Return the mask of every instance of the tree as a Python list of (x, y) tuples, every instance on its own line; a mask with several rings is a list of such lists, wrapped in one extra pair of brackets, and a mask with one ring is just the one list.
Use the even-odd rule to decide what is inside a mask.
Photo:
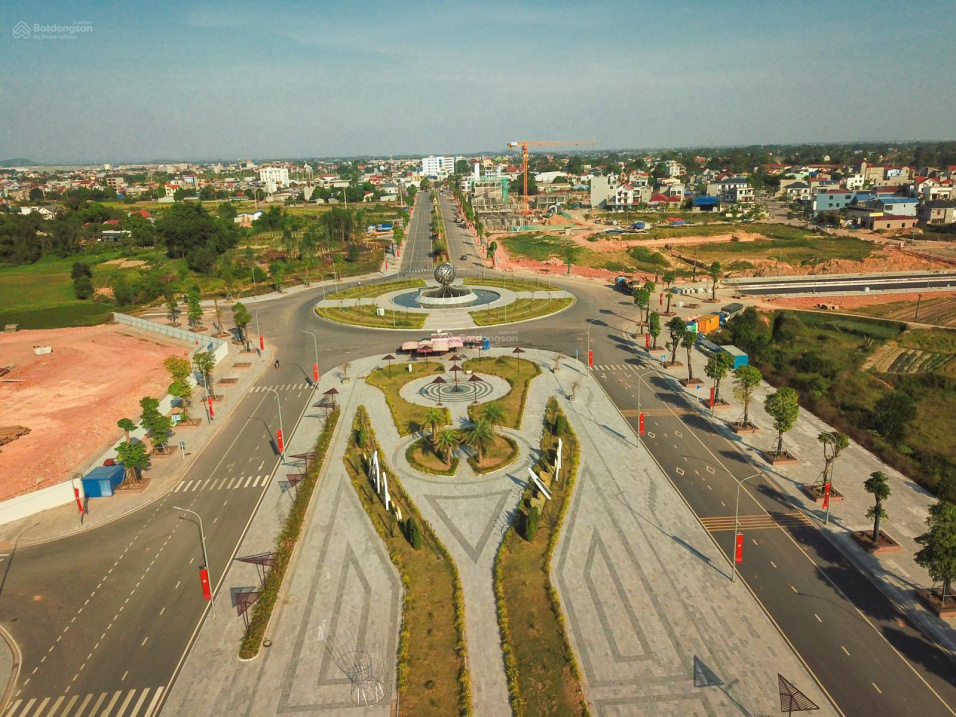
[(494, 429), (503, 424), (505, 419), (505, 414), (499, 402), (491, 402), (485, 406), (480, 416)]
[(633, 289), (633, 298), (635, 305), (637, 305), (639, 309), (639, 320), (643, 329), (644, 321), (644, 311), (648, 308), (650, 296), (650, 293), (643, 287)]
[(524, 532), (523, 537), (529, 542), (533, 542), (535, 538), (540, 522), (540, 511), (537, 505), (533, 505), (530, 509), (524, 520)]
[(875, 404), (871, 418), (873, 426), (877, 432), (894, 446), (900, 446), (905, 438), (907, 426), (916, 420), (918, 414), (916, 405), (914, 400), (909, 394), (899, 390), (883, 395)]
[(676, 271), (664, 271), (662, 278), (667, 287), (667, 302), (666, 313), (670, 314), (672, 294), (670, 291), (671, 284), (676, 280)]
[(285, 265), (279, 262), (274, 262), (269, 265), (269, 274), (277, 292), (281, 292), (284, 277)]
[(409, 516), (406, 522), (406, 528), (405, 530), (407, 538), (413, 549), (418, 550), (422, 547), (423, 541), (420, 528), (414, 516)]
[(30, 188), (29, 195), (29, 200), (32, 202), (42, 202), (44, 198), (44, 194), (43, 190), (38, 187)]
[(465, 430), (465, 443), (471, 447), (476, 451), (478, 461), (481, 462), (484, 453), (494, 440), (494, 433), (490, 424), (483, 418), (478, 418)]
[(80, 300), (86, 300), (91, 298), (94, 293), (94, 288), (89, 277), (81, 276), (74, 280), (74, 293), (76, 298)]
[(429, 431), (431, 434), (431, 440), (434, 446), (436, 441), (438, 430), (442, 427), (446, 425), (446, 417), (445, 412), (437, 408), (433, 407), (428, 409), (425, 413), (422, 419), (422, 429)]
[(216, 359), (213, 352), (198, 352), (193, 357), (193, 364), (198, 371), (202, 374), (207, 393), (215, 393), (210, 389), (211, 373), (217, 364)]
[(187, 316), (190, 327), (194, 328), (200, 326), (203, 313), (201, 302), (201, 295), (198, 289), (194, 288), (188, 292), (187, 299)]
[(687, 331), (686, 324), (682, 318), (675, 316), (668, 323), (668, 329), (671, 340), (672, 353), (670, 362), (672, 365), (676, 363), (676, 353)]
[(436, 452), (442, 459), (445, 463), (450, 465), (451, 461), (451, 453), (459, 444), (459, 438), (457, 432), (449, 427), (439, 432), (433, 443)]
[(881, 471), (874, 471), (864, 483), (864, 487), (867, 492), (874, 496), (875, 501), (875, 505), (867, 511), (866, 517), (874, 519), (874, 524), (872, 538), (873, 544), (878, 543), (880, 522), (888, 517), (886, 512), (882, 506), (884, 500), (890, 496), (891, 492), (887, 476)]
[(716, 290), (718, 281), (721, 276), (722, 268), (719, 261), (714, 261), (709, 268), (709, 274), (713, 282), (712, 289), (712, 300), (716, 301)]
[(745, 427), (752, 425), (749, 418), (749, 406), (752, 399), (753, 391), (762, 383), (762, 374), (755, 366), (745, 365), (737, 368), (734, 372), (734, 378), (735, 382), (734, 391), (734, 395), (743, 403), (744, 413), (741, 424)]
[(705, 374), (714, 381), (714, 404), (719, 403), (719, 387), (721, 381), (731, 369), (732, 365), (732, 360), (729, 354), (719, 350), (710, 356), (705, 367)]
[(141, 479), (139, 472), (142, 468), (146, 467), (149, 461), (144, 444), (139, 442), (135, 443), (124, 442), (117, 446), (117, 457), (124, 467), (125, 471), (124, 483), (132, 480), (137, 482)]
[(249, 350), (248, 340), (246, 332), (246, 327), (252, 318), (245, 306), (240, 302), (236, 302), (232, 307), (234, 321), (240, 332), (240, 340), (244, 342), (246, 346), (246, 350)]
[(166, 295), (166, 306), (168, 313), (168, 318), (171, 324), (178, 325), (178, 318), (180, 313), (178, 308), (179, 304), (173, 291), (168, 291)]
[(455, 174), (460, 175), (464, 175), (468, 173), (469, 165), (468, 160), (464, 159), (460, 159), (455, 162)]
[(685, 330), (685, 331), (681, 339), (681, 345), (685, 348), (687, 357), (688, 379), (688, 383), (694, 382), (692, 363), (692, 351), (696, 343), (698, 336), (697, 331)]
[(778, 431), (778, 440), (774, 456), (778, 458), (783, 454), (783, 434), (792, 429), (796, 422), (799, 412), (798, 395), (795, 390), (789, 387), (783, 387), (767, 397), (764, 406), (766, 411), (774, 420), (774, 429)]
[(79, 278), (84, 276), (88, 278), (92, 278), (92, 270), (88, 263), (82, 262), (74, 262), (71, 271), (71, 278), (75, 281)]
[(175, 381), (168, 386), (168, 392), (174, 397), (179, 399), (182, 411), (183, 421), (190, 422), (189, 414), (189, 410), (191, 406), (192, 394), (192, 388), (187, 382)]
[(125, 440), (128, 444), (130, 440), (130, 432), (136, 429), (136, 424), (131, 419), (127, 418), (121, 418), (117, 423), (119, 428), (124, 431), (125, 435)]
[(656, 350), (657, 348), (657, 339), (662, 331), (660, 316), (657, 312), (651, 312), (649, 316), (648, 325), (648, 330), (653, 340), (651, 349)]
[(818, 441), (823, 445), (825, 464), (821, 478), (821, 485), (828, 483), (832, 483), (833, 465), (836, 459), (843, 450), (849, 446), (849, 439), (847, 435), (839, 432), (821, 432), (818, 436)]
[(940, 498), (930, 509), (927, 521), (929, 531), (917, 537), (916, 542), (923, 546), (915, 556), (916, 563), (927, 570), (934, 581), (942, 581), (942, 605), (946, 605), (946, 597), (951, 594), (952, 581), (956, 578), (956, 504)]

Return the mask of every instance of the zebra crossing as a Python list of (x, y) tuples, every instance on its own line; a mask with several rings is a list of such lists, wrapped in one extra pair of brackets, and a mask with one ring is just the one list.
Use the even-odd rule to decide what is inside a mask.
[(238, 489), (262, 487), (268, 483), (270, 476), (266, 475), (235, 476), (231, 477), (194, 480), (180, 482), (173, 488), (173, 492), (189, 492), (213, 490), (234, 490)]
[(307, 383), (295, 383), (291, 384), (287, 384), (267, 386), (255, 386), (250, 389), (250, 393), (263, 392), (273, 389), (277, 391), (282, 391), (311, 390), (312, 388), (311, 384)]
[(636, 367), (629, 364), (618, 364), (614, 365), (593, 365), (591, 368), (592, 371), (603, 371), (624, 370), (631, 369), (636, 370)]
[(3, 713), (3, 717), (154, 717), (164, 691), (164, 686), (155, 687), (138, 688), (80, 695), (22, 699), (15, 700)]

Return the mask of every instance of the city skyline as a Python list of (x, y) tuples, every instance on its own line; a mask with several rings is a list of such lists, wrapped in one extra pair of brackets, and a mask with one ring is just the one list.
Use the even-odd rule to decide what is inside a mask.
[(26, 2), (5, 5), (0, 22), (0, 60), (8, 70), (0, 83), (7, 124), (0, 142), (0, 159), (24, 157), (45, 164), (190, 160), (454, 154), (500, 151), (513, 139), (598, 139), (597, 149), (925, 140), (951, 139), (949, 120), (956, 112), (956, 86), (932, 82), (933, 66), (949, 66), (956, 54), (948, 40), (956, 29), (951, 3), (926, 3), (910, 13), (886, 2), (870, 4), (866, 10), (818, 3), (766, 7), (743, 3), (688, 3), (677, 8), (609, 2), (583, 7), (560, 3), (480, 4), (331, 7), (314, 13), (276, 2), (265, 16), (249, 3), (164, 6), (164, 10), (113, 3), (80, 2), (40, 11)]

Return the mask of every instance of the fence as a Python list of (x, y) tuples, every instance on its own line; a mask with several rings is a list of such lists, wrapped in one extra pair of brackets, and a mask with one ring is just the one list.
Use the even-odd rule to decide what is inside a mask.
[(188, 330), (117, 312), (114, 312), (113, 316), (115, 322), (139, 329), (167, 336), (193, 345), (190, 357), (197, 353), (204, 352), (212, 353), (218, 362), (224, 358), (228, 352), (228, 342), (222, 339), (205, 335)]

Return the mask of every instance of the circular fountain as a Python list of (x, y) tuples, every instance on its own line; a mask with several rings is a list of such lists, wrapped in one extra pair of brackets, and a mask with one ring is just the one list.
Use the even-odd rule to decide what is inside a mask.
[(483, 294), (491, 294), (495, 292), (487, 292), (477, 293), (466, 286), (451, 286), (457, 277), (453, 264), (445, 262), (435, 267), (434, 277), (439, 286), (424, 288), (418, 291), (395, 297), (395, 301), (401, 305), (406, 303), (400, 300), (406, 298), (413, 300), (415, 305), (421, 308), (431, 309), (454, 308), (470, 306), (479, 303), (487, 303), (494, 300), (498, 296), (483, 296)]

